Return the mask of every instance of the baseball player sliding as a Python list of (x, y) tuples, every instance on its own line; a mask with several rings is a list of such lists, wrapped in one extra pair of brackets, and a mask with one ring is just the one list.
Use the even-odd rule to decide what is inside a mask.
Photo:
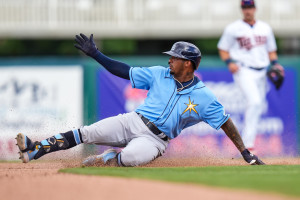
[[(263, 22), (255, 19), (255, 15), (256, 9), (254, 0), (242, 0), (241, 5), (243, 16), (243, 20), (238, 20), (228, 25), (220, 39), (218, 45), (219, 53), (222, 60), (224, 60), (233, 76), (234, 81), (238, 85), (245, 97), (247, 105), (244, 117), (244, 127), (242, 131), (242, 136), (246, 147), (253, 152), (257, 131), (258, 122), (263, 111), (263, 106), (266, 100), (267, 86), (267, 69), (270, 64), (275, 68), (279, 69), (280, 73), (283, 74), (283, 68), (278, 64), (276, 51), (277, 49), (273, 33), (270, 26)], [(281, 80), (279, 88), (282, 82)]]
[(46, 154), (52, 152), (71, 148), (82, 143), (106, 145), (116, 147), (124, 147), (119, 153), (114, 149), (110, 149), (97, 156), (90, 157), (83, 162), (83, 165), (89, 166), (101, 161), (103, 164), (111, 166), (136, 166), (146, 164), (160, 156), (164, 153), (170, 140), (178, 136), (183, 129), (202, 121), (209, 124), (213, 128), (218, 129), (222, 128), (226, 134), (232, 141), (241, 153), (245, 161), (253, 165), (258, 164), (258, 165), (265, 164), (258, 157), (250, 153), (245, 147), (239, 133), (228, 114), (225, 114), (224, 108), (218, 101), (213, 93), (194, 75), (194, 71), (198, 68), (201, 58), (201, 53), (197, 47), (190, 43), (180, 41), (175, 43), (170, 50), (164, 53), (170, 56), (169, 61), (169, 69), (161, 66), (145, 67), (131, 67), (124, 63), (109, 58), (102, 54), (97, 48), (93, 40), (93, 34), (89, 38), (83, 34), (76, 35), (76, 42), (75, 47), (94, 59), (113, 74), (119, 77), (130, 80), (133, 88), (136, 88), (148, 90), (148, 94), (143, 104), (138, 107), (135, 111), (104, 119), (88, 126), (83, 126), (77, 129), (55, 135), (40, 142), (33, 142), (25, 135), (21, 133), (17, 135), (17, 144), (20, 150), (20, 158), (25, 164), (33, 159), (37, 159)]

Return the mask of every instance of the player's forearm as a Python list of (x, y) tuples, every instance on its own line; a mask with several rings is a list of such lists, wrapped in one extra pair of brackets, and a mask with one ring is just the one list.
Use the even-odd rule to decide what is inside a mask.
[(94, 55), (92, 57), (99, 63), (104, 67), (111, 73), (119, 77), (129, 80), (129, 74), (130, 66), (124, 63), (111, 59), (103, 54), (99, 51), (96, 51), (98, 52)]
[(219, 49), (219, 54), (221, 59), (224, 61), (228, 59), (230, 59), (230, 55), (228, 51), (226, 51)]
[(245, 149), (245, 147), (241, 137), (236, 127), (233, 123), (231, 119), (229, 118), (221, 127), (226, 134), (235, 145), (240, 152), (244, 151)]
[(230, 53), (227, 51), (219, 49), (219, 53), (220, 57), (226, 64), (228, 66), (233, 63), (233, 61), (230, 57)]

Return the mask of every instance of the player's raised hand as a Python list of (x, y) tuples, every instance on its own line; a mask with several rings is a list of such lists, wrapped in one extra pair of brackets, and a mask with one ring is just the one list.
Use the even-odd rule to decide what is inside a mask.
[(80, 36), (78, 35), (75, 36), (76, 45), (75, 43), (74, 45), (75, 47), (83, 52), (87, 55), (93, 57), (97, 53), (98, 49), (93, 39), (93, 34), (91, 34), (90, 38), (81, 33), (80, 32)]
[(264, 165), (266, 164), (262, 161), (255, 155), (251, 153), (250, 153), (248, 149), (246, 149), (240, 153), (242, 154), (242, 155), (245, 161), (251, 165)]

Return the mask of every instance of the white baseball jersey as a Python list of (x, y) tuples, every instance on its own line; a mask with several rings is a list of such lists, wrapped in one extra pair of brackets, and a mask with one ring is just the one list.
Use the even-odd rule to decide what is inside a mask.
[(259, 68), (267, 67), (270, 63), (269, 58), (269, 53), (277, 50), (275, 39), (271, 27), (267, 24), (261, 21), (257, 20), (255, 24), (252, 26), (242, 20), (237, 20), (227, 26), (218, 44), (218, 48), (229, 52), (232, 59), (242, 66), (250, 67)]

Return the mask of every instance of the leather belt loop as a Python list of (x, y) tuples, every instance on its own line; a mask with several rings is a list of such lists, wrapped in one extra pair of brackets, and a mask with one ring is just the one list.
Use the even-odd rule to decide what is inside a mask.
[(168, 141), (168, 136), (167, 136), (156, 127), (156, 125), (151, 122), (150, 121), (149, 119), (145, 118), (142, 114), (138, 113), (137, 113), (140, 118), (141, 118), (144, 123), (149, 129), (150, 131), (156, 135), (161, 139), (165, 141)]

